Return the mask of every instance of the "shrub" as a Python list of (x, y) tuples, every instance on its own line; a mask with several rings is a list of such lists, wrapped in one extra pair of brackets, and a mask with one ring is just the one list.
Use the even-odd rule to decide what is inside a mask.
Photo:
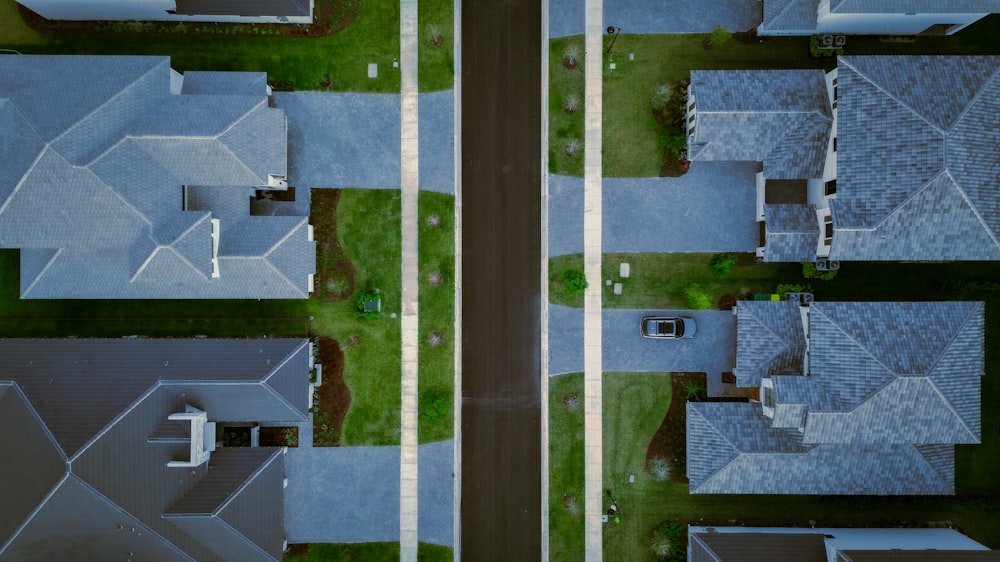
[(579, 105), (579, 97), (573, 94), (569, 94), (565, 99), (563, 105), (564, 110), (569, 113), (574, 113), (578, 109)]
[(713, 44), (721, 46), (729, 41), (732, 37), (732, 33), (720, 25), (717, 25), (713, 30), (710, 35)]
[(564, 146), (564, 151), (567, 156), (572, 157), (576, 156), (580, 149), (580, 144), (579, 140), (575, 139), (571, 139), (566, 142)]
[(723, 253), (715, 253), (710, 260), (710, 265), (712, 270), (716, 275), (724, 277), (729, 275), (735, 267), (737, 262), (737, 254), (730, 252)]
[(569, 269), (563, 272), (563, 285), (565, 290), (568, 295), (583, 295), (588, 287), (589, 285), (586, 279), (584, 272), (576, 269)]
[(681, 151), (686, 149), (687, 145), (687, 137), (681, 131), (672, 131), (668, 129), (662, 131), (661, 136), (661, 143), (664, 149), (675, 155), (679, 155)]
[(430, 25), (428, 28), (428, 39), (431, 45), (436, 47), (440, 47), (443, 43), (443, 37), (441, 31), (437, 25)]
[(438, 286), (442, 284), (443, 280), (441, 273), (437, 272), (433, 272), (428, 275), (428, 282), (434, 286)]
[(579, 409), (580, 404), (579, 397), (575, 394), (568, 394), (563, 398), (562, 402), (564, 406), (568, 411), (573, 412)]
[(440, 332), (434, 331), (429, 334), (428, 338), (428, 342), (431, 347), (436, 347), (440, 346), (443, 342), (443, 336)]
[(814, 58), (823, 58), (844, 55), (844, 49), (821, 49), (819, 46), (819, 39), (818, 35), (812, 35), (810, 38), (810, 55)]
[(651, 108), (655, 111), (663, 110), (671, 99), (672, 95), (672, 90), (669, 83), (664, 83), (657, 86), (651, 96), (649, 101)]
[(828, 281), (833, 279), (837, 275), (838, 271), (836, 270), (821, 271), (817, 270), (815, 264), (812, 262), (802, 262), (803, 277), (807, 279), (818, 279), (824, 281)]
[(658, 560), (667, 561), (682, 561), (686, 559), (686, 547), (685, 543), (686, 533), (685, 525), (675, 522), (663, 522), (653, 529), (650, 534), (649, 545), (649, 550)]
[(365, 312), (364, 307), (366, 301), (374, 301), (380, 299), (380, 294), (375, 291), (368, 291), (361, 294), (355, 299), (356, 317), (366, 319), (374, 318), (380, 316), (380, 313), (375, 311)]
[(578, 61), (580, 54), (580, 50), (578, 46), (574, 45), (569, 45), (563, 53), (563, 60), (568, 64), (572, 65), (576, 65)]
[(577, 495), (572, 493), (568, 493), (563, 496), (562, 501), (563, 505), (569, 513), (575, 514), (579, 512), (579, 501)]
[(812, 286), (808, 284), (778, 284), (774, 292), (778, 294), (783, 298), (787, 293), (794, 292), (801, 292), (812, 293)]
[(447, 392), (437, 389), (431, 389), (422, 394), (419, 400), (421, 417), (427, 421), (434, 422), (445, 420), (451, 407), (451, 395)]
[(441, 222), (441, 216), (434, 214), (428, 216), (425, 220), (427, 225), (432, 228), (436, 228), (440, 226)]
[(656, 481), (666, 481), (670, 475), (670, 466), (667, 460), (661, 457), (654, 457), (649, 460), (647, 468)]
[(693, 310), (703, 310), (708, 308), (712, 305), (711, 296), (698, 285), (691, 285), (686, 291), (686, 295), (688, 299), (688, 307)]

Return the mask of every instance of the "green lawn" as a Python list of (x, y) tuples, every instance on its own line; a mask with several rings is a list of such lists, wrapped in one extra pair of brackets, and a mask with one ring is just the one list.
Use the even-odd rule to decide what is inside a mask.
[[(584, 420), (583, 416), (584, 406), (583, 372), (553, 376), (549, 380), (549, 559), (556, 561), (584, 560)], [(575, 495), (575, 507), (573, 512), (573, 499)], [(572, 400), (572, 396), (576, 397), (575, 406)]]
[[(554, 39), (550, 42), (549, 65), (549, 168), (552, 173), (579, 176), (583, 176), (584, 118), (584, 66), (586, 62), (581, 54), (576, 68), (568, 69), (563, 64), (563, 55), (572, 47), (583, 53), (583, 36)], [(568, 156), (565, 149), (567, 143), (575, 139), (580, 144), (576, 156)], [(567, 102), (572, 96), (576, 98), (576, 109), (571, 112), (566, 110)]]
[[(419, 332), (420, 336), (419, 359), (419, 409), (418, 430), (420, 443), (424, 443), (453, 438), (454, 432), (454, 296), (455, 271), (454, 262), (454, 196), (421, 191), (419, 202)], [(431, 342), (432, 333), (440, 334), (440, 343)], [(429, 223), (428, 218), (440, 220), (436, 226)]]
[[(605, 525), (603, 546), (606, 560), (638, 561), (653, 558), (648, 552), (647, 537), (664, 507), (660, 502), (657, 492), (666, 485), (654, 479), (646, 469), (645, 460), (647, 447), (667, 412), (671, 399), (671, 382), (669, 373), (604, 373), (602, 381), (603, 409), (603, 483), (618, 503), (621, 523), (610, 522)], [(602, 506), (607, 507), (611, 501), (605, 496)], [(635, 483), (629, 483), (630, 474), (635, 476)]]
[[(422, 0), (418, 5), (418, 44), (419, 68), (418, 72), (419, 90), (423, 92), (453, 89), (454, 65), (454, 6), (452, 0)], [(436, 28), (444, 43), (436, 47), (430, 42)]]
[(42, 43), (44, 40), (42, 36), (26, 25), (24, 23), (19, 14), (18, 5), (15, 0), (0, 0), (0, 42), (4, 45), (26, 45)]
[[(345, 361), (344, 379), (351, 392), (351, 405), (344, 423), (342, 444), (347, 445), (398, 445), (400, 432), (401, 368), (400, 306), (401, 296), (400, 192), (396, 190), (351, 189), (342, 191), (336, 217), (339, 235), (345, 251), (355, 265), (357, 292), (379, 288), (382, 299), (382, 317), (367, 319), (356, 318), (353, 299), (316, 307), (314, 328), (319, 332), (330, 336), (344, 344), (352, 336), (359, 336), (358, 345), (343, 345)], [(310, 220), (321, 221), (324, 217), (314, 216)]]
[[(285, 555), (284, 562), (350, 562), (398, 562), (400, 554), (400, 543), (363, 543), (331, 544), (317, 543), (309, 545), (309, 554), (302, 556)], [(454, 557), (453, 549), (442, 546), (423, 543), (418, 543), (418, 560), (422, 562), (451, 562)]]
[[(400, 74), (391, 64), (399, 59), (399, 3), (391, 0), (359, 1), (357, 17), (346, 29), (329, 36), (314, 38), (290, 38), (264, 37), (246, 34), (230, 35), (209, 35), (194, 33), (99, 33), (83, 36), (45, 35), (40, 42), (24, 26), (12, 21), (3, 24), (0, 47), (12, 47), (27, 53), (58, 54), (121, 54), (170, 55), (175, 70), (218, 70), (267, 71), (270, 83), (294, 83), (295, 89), (371, 92), (399, 92)], [(13, 0), (0, 0), (0, 16), (18, 17)], [(368, 79), (367, 72), (368, 63), (379, 64), (379, 78)], [(329, 73), (330, 86), (320, 86)], [(253, 27), (245, 25), (245, 34)]]

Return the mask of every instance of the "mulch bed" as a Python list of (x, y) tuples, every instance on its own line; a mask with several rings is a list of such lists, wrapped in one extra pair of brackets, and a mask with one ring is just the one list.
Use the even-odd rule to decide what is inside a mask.
[[(274, 446), (281, 447), (285, 446), (298, 447), (298, 427), (291, 426), (287, 428), (283, 427), (260, 427), (259, 442), (260, 446)], [(286, 439), (285, 429), (290, 429), (292, 434), (292, 439)]]
[[(152, 22), (130, 22), (97, 20), (77, 21), (47, 20), (19, 3), (18, 7), (23, 21), (30, 27), (41, 33), (52, 34), (79, 35), (101, 33), (109, 34), (126, 32), (178, 33), (178, 29), (184, 29), (186, 34), (210, 35), (225, 34), (237, 34), (237, 28), (242, 34), (251, 24), (229, 23), (158, 21)], [(358, 0), (315, 0), (313, 18), (314, 24), (256, 24), (253, 26), (266, 31), (268, 36), (298, 37), (320, 37), (330, 35), (341, 31), (353, 23), (358, 11)], [(125, 32), (121, 26), (126, 24), (130, 27)], [(204, 29), (212, 29), (215, 31), (201, 31)]]
[[(659, 428), (647, 448), (646, 461), (648, 467), (652, 458), (659, 458), (666, 459), (671, 467), (669, 479), (673, 481), (687, 483), (686, 472), (686, 412), (687, 392), (684, 385), (691, 383), (699, 384), (703, 388), (707, 388), (706, 373), (688, 373), (674, 373), (671, 377), (672, 392), (670, 405), (667, 413)], [(707, 398), (707, 393), (703, 389), (699, 401)]]
[(315, 278), (316, 297), (323, 302), (336, 302), (345, 300), (354, 294), (356, 283), (356, 269), (341, 245), (337, 229), (337, 209), (341, 193), (341, 189), (313, 189), (311, 191), (311, 222), (314, 226), (314, 234), (317, 245), (316, 273)]
[(351, 394), (343, 378), (344, 364), (344, 354), (338, 342), (330, 338), (320, 336), (318, 340), (318, 363), (322, 365), (322, 381), (317, 391), (319, 400), (314, 400), (313, 423), (314, 434), (313, 439), (314, 446), (340, 446), (343, 423), (351, 403)]

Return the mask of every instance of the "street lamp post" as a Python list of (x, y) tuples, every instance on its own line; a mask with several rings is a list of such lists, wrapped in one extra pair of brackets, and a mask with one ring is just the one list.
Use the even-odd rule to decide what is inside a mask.
[(608, 55), (610, 53), (621, 31), (621, 28), (616, 26), (609, 26), (605, 29), (609, 35), (613, 34), (614, 36), (610, 45), (607, 51)]

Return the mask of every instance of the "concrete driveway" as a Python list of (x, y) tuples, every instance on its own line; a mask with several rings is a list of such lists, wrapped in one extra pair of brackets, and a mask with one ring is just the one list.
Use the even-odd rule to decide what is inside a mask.
[[(299, 447), (289, 449), (285, 459), (285, 471), (289, 482), (285, 492), (285, 534), (290, 543), (398, 542), (400, 527), (400, 447)], [(454, 540), (453, 505), (453, 440), (419, 446), (419, 541), (453, 547)]]
[[(695, 371), (708, 373), (708, 393), (718, 396), (725, 391), (719, 374), (733, 369), (735, 361), (736, 318), (728, 311), (700, 311), (605, 309), (602, 314), (603, 358), (603, 371), (664, 372)], [(582, 334), (583, 310), (559, 305), (549, 305), (549, 323), (550, 375), (583, 371), (583, 338)], [(694, 338), (678, 340), (658, 340), (642, 338), (639, 332), (639, 320), (646, 315), (690, 315), (694, 317), (698, 331)]]
[[(755, 219), (756, 208), (755, 163), (729, 162), (694, 162), (689, 172), (678, 178), (604, 178), (603, 183), (602, 247), (604, 252), (719, 252), (724, 251), (753, 252), (758, 242), (758, 224)], [(550, 257), (583, 252), (583, 179), (576, 177), (549, 175), (549, 251)]]
[[(623, 33), (638, 34), (694, 33), (710, 31), (720, 24), (729, 31), (746, 31), (760, 24), (762, 13), (761, 0), (606, 0), (603, 4), (604, 25), (621, 27)], [(549, 24), (550, 36), (554, 38), (575, 35), (582, 35), (584, 31), (584, 3), (579, 0), (549, 0)]]

